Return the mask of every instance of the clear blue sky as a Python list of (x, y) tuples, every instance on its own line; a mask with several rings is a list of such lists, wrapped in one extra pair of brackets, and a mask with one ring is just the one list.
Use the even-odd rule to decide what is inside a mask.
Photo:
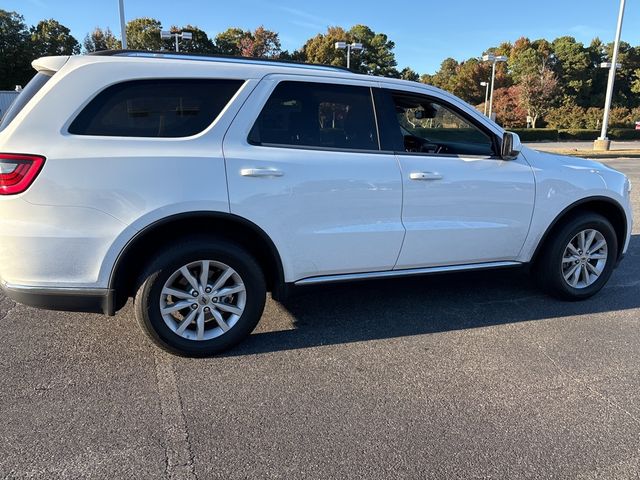
[[(452, 0), (436, 2), (432, 0), (405, 1), (323, 0), (309, 2), (289, 0), (235, 0), (124, 0), (127, 20), (142, 16), (158, 18), (164, 26), (191, 24), (197, 25), (211, 36), (233, 25), (250, 30), (260, 25), (279, 32), (283, 49), (293, 50), (301, 46), (305, 40), (332, 25), (348, 27), (360, 23), (387, 34), (396, 44), (395, 52), (399, 67), (409, 66), (420, 73), (433, 73), (445, 57), (453, 57), (459, 60), (480, 55), (484, 49), (506, 40), (512, 41), (523, 35), (533, 39), (543, 37), (550, 39), (568, 34), (587, 44), (596, 35), (606, 42), (613, 41), (619, 0)], [(54, 18), (69, 27), (79, 41), (95, 26), (110, 27), (119, 37), (118, 0), (3, 0), (0, 8), (20, 12), (31, 25), (45, 18)], [(633, 45), (640, 45), (640, 1), (628, 1), (622, 38)]]

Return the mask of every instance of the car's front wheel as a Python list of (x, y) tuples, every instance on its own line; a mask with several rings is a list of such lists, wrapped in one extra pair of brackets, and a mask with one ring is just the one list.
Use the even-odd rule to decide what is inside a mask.
[(202, 238), (189, 240), (168, 248), (157, 256), (143, 275), (142, 281), (135, 298), (135, 314), (142, 328), (157, 345), (173, 353), (189, 356), (210, 356), (221, 352), (235, 345), (252, 332), (261, 317), (265, 304), (266, 290), (264, 276), (258, 264), (247, 251), (224, 240)]
[(548, 240), (536, 265), (536, 274), (539, 285), (550, 294), (563, 299), (578, 300), (588, 298), (602, 289), (611, 275), (617, 258), (618, 246), (616, 233), (610, 222), (603, 216), (593, 213), (582, 213), (567, 223), (554, 233), (554, 237)]

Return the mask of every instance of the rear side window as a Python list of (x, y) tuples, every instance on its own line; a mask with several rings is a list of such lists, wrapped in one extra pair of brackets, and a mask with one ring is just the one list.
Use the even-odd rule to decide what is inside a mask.
[(51, 74), (37, 73), (25, 87), (5, 112), (0, 122), (0, 131), (7, 127), (26, 105), (47, 82), (51, 78)]
[(197, 134), (211, 125), (243, 83), (242, 80), (208, 79), (163, 79), (161, 80), (141, 80), (125, 82), (108, 87), (100, 93), (82, 110), (69, 127), (69, 133), (79, 135), (116, 136), (129, 137), (184, 137)]
[(371, 93), (368, 87), (302, 82), (284, 81), (277, 86), (260, 114), (249, 135), (249, 142), (256, 145), (277, 145), (356, 150), (379, 150), (378, 137)]

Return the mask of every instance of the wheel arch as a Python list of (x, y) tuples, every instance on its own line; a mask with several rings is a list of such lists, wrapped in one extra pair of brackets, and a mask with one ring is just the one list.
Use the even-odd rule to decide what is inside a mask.
[[(110, 274), (109, 287), (114, 293), (110, 314), (120, 309), (135, 292), (141, 271), (153, 255), (171, 242), (177, 240), (181, 228), (191, 226), (190, 230), (198, 234), (208, 234), (236, 242), (253, 254), (263, 270), (268, 289), (277, 298), (285, 288), (282, 259), (274, 243), (264, 230), (252, 222), (244, 218), (230, 213), (202, 211), (195, 211), (171, 215), (150, 224), (135, 234), (119, 253)], [(193, 228), (194, 222), (198, 222), (197, 228)]]
[(610, 221), (615, 231), (618, 242), (617, 260), (621, 258), (627, 233), (627, 220), (624, 208), (615, 200), (609, 197), (603, 196), (593, 196), (581, 199), (564, 208), (554, 219), (547, 228), (537, 245), (531, 260), (532, 265), (536, 261), (544, 246), (553, 233), (557, 230), (570, 218), (577, 213), (582, 212), (594, 212), (602, 215)]

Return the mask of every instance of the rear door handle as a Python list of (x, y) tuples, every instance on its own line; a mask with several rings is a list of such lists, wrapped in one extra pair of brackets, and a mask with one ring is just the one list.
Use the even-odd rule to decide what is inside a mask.
[(439, 180), (443, 178), (442, 175), (436, 172), (414, 172), (410, 173), (410, 179), (415, 180)]
[(245, 168), (240, 170), (240, 174), (243, 176), (254, 177), (280, 177), (285, 174), (280, 170), (271, 168)]

